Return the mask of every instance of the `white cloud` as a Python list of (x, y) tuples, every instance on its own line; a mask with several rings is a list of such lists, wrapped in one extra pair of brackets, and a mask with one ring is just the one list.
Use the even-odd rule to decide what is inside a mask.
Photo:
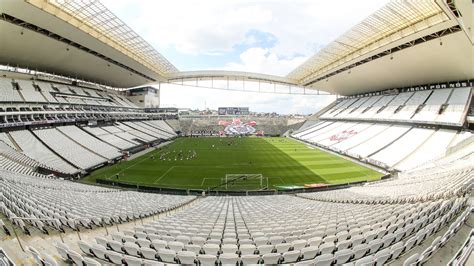
[[(207, 68), (256, 72), (278, 75), (285, 75), (302, 63), (307, 58), (388, 2), (390, 0), (366, 0), (362, 1), (346, 0), (321, 1), (307, 0), (181, 0), (166, 1), (145, 0), (101, 0), (106, 6), (159, 51), (166, 51), (182, 60), (190, 55), (218, 55), (222, 60), (217, 63), (199, 65), (199, 60), (190, 61), (193, 68), (184, 70), (197, 70)], [(336, 98), (332, 96), (303, 96), (264, 94), (183, 87), (171, 85), (162, 85), (162, 105), (197, 108), (227, 106), (248, 106), (255, 111), (287, 113), (313, 113)], [(275, 39), (272, 47), (265, 46), (257, 40), (258, 36), (248, 35), (248, 31), (257, 31), (268, 35)], [(243, 45), (247, 45), (244, 51), (235, 51)], [(171, 55), (168, 59), (173, 63)]]
[(278, 75), (284, 75), (299, 65), (303, 63), (306, 58), (301, 56), (290, 59), (280, 59), (276, 54), (267, 49), (257, 47), (248, 49), (240, 55), (240, 62), (235, 62), (227, 63), (224, 67), (225, 70), (245, 71), (250, 72), (262, 73)]
[[(129, 19), (128, 23), (148, 41), (160, 48), (175, 47), (181, 53), (194, 54), (227, 51), (231, 51), (232, 47), (245, 39), (245, 34), (249, 29), (258, 28), (272, 20), (272, 14), (270, 10), (264, 10), (261, 6), (230, 1), (189, 1), (177, 0), (175, 1), (142, 1), (143, 5), (139, 15)], [(103, 2), (114, 11), (115, 1), (107, 0)], [(127, 13), (118, 6), (116, 13)], [(132, 2), (137, 4), (137, 0)]]
[[(197, 1), (189, 0), (157, 1), (149, 0), (103, 0), (104, 4), (121, 17), (136, 31), (159, 50), (165, 48), (174, 47), (179, 53), (190, 54), (201, 54), (221, 52), (231, 52), (234, 46), (245, 42), (245, 33), (253, 29), (271, 33), (277, 38), (278, 42), (270, 51), (281, 57), (291, 57), (297, 54), (308, 56), (312, 55), (317, 49), (331, 41), (348, 29), (375, 11), (390, 0), (368, 0), (360, 1), (348, 0), (326, 1), (302, 0), (291, 1), (277, 0), (270, 1), (204, 0)], [(128, 8), (139, 6), (138, 14), (130, 15)]]

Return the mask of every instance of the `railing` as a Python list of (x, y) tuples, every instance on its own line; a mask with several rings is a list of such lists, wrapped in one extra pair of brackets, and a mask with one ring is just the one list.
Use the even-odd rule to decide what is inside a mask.
[(448, 264), (449, 266), (466, 265), (468, 265), (466, 263), (470, 256), (471, 256), (474, 249), (474, 229), (471, 229), (471, 231), (469, 235), (463, 245), (458, 251)]
[[(30, 221), (53, 221), (58, 225), (62, 224), (61, 223), (58, 219), (50, 219), (36, 218), (18, 217), (13, 217), (11, 218), (14, 222), (15, 220), (20, 220), (25, 221), (23, 220)], [(12, 227), (13, 231), (19, 245), (23, 252), (25, 252), (25, 250), (16, 231), (15, 226), (15, 225), (13, 222)], [(61, 233), (59, 235), (61, 239), (62, 242), (64, 243)]]
[[(355, 185), (362, 185), (370, 181), (359, 181), (340, 184), (328, 184), (322, 187), (305, 187), (281, 189), (249, 190), (216, 190), (194, 189), (165, 188), (163, 187), (153, 186), (145, 184), (131, 183), (120, 181), (105, 179), (97, 179), (95, 183), (104, 185), (142, 192), (155, 193), (178, 195), (196, 195), (221, 196), (225, 195), (238, 196), (261, 195), (293, 194), (298, 193), (306, 193), (324, 191), (346, 188)], [(388, 178), (391, 175), (387, 175), (381, 178), (384, 179)]]
[[(15, 217), (10, 218), (14, 221), (16, 220), (29, 221), (51, 221), (55, 222), (55, 226), (53, 226), (53, 228), (59, 231), (59, 237), (64, 244), (64, 240), (62, 234), (66, 232), (61, 228), (61, 222), (59, 219), (41, 218), (16, 217)], [(82, 239), (80, 233), (79, 227), (80, 222), (78, 223), (81, 219), (68, 219), (73, 221), (75, 226), (75, 228), (70, 227), (76, 232), (76, 233), (80, 241)], [(16, 231), (14, 222), (12, 222), (12, 226), (13, 232), (18, 243), (23, 252), (25, 252), (25, 250), (21, 241)], [(102, 218), (101, 221), (102, 225), (106, 231), (106, 235), (109, 235), (107, 224), (106, 225)], [(120, 231), (117, 223), (113, 223), (116, 227), (117, 231)], [(143, 226), (143, 222), (141, 217), (139, 218)]]

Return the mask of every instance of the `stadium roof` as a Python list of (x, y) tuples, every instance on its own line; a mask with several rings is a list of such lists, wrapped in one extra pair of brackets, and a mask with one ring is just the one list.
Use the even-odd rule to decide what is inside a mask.
[[(3, 34), (0, 38), (2, 46), (0, 53), (0, 63), (68, 76), (121, 88), (138, 86), (152, 83), (189, 79), (239, 78), (257, 81), (286, 84), (324, 90), (335, 94), (348, 95), (357, 93), (431, 82), (473, 79), (472, 46), (474, 38), (468, 29), (472, 28), (472, 6), (461, 1), (443, 0), (414, 0), (392, 1), (322, 49), (285, 77), (233, 71), (203, 71), (181, 72), (157, 51), (98, 1), (38, 0), (20, 1), (3, 1), (0, 10), (0, 30)], [(425, 69), (425, 75), (413, 75), (413, 69)], [(423, 56), (423, 60), (413, 60), (413, 54)], [(435, 46), (442, 37), (443, 48)], [(396, 66), (386, 59), (395, 57)]]
[[(77, 23), (76, 26), (119, 50), (159, 73), (164, 75), (172, 72), (176, 72), (179, 70), (174, 66), (164, 57), (142, 38), (104, 6), (100, 1), (78, 1), (56, 0), (49, 0), (50, 3), (74, 18), (74, 21), (69, 20), (68, 23)], [(44, 1), (30, 0), (26, 1), (36, 5), (41, 8), (47, 10), (49, 6), (42, 3)], [(55, 13), (59, 16), (67, 14)], [(68, 15), (65, 19), (72, 19)]]
[(203, 71), (184, 71), (171, 74), (168, 78), (168, 82), (182, 81), (199, 79), (200, 80), (219, 80), (233, 79), (255, 81), (259, 81), (271, 83), (276, 83), (283, 84), (292, 85), (296, 84), (296, 81), (285, 77), (276, 76), (272, 75), (256, 73), (236, 71), (212, 70), (211, 71), (205, 70)]
[(300, 86), (311, 87), (343, 95), (349, 95), (386, 89), (449, 81), (469, 80), (474, 78), (473, 47), (473, 39), (471, 31), (474, 6), (466, 1), (438, 0), (406, 0), (402, 1), (392, 1), (322, 49), (289, 74), (287, 78), (296, 80)]
[(383, 46), (430, 27), (442, 22), (449, 20), (449, 18), (435, 1), (418, 1), (409, 0), (407, 1), (393, 1), (389, 3), (322, 49), (300, 66), (290, 73), (287, 77), (298, 80), (299, 82), (304, 83), (321, 74), (351, 60)]

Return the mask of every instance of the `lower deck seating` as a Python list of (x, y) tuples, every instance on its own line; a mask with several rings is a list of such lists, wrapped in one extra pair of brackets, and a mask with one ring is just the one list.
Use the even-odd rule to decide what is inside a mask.
[(88, 169), (105, 163), (108, 161), (106, 159), (90, 151), (66, 136), (58, 130), (54, 128), (50, 128), (48, 129), (42, 129), (33, 131), (33, 133), (47, 145), (57, 153), (67, 160), (75, 166), (81, 169)]
[(119, 122), (114, 126), (116, 127), (124, 132), (125, 132), (138, 138), (146, 142), (149, 142), (154, 141), (158, 139), (158, 136), (154, 136), (150, 135), (153, 133), (146, 133), (126, 125), (126, 124)]
[(88, 149), (101, 156), (110, 160), (115, 159), (123, 155), (114, 147), (94, 137), (86, 132), (75, 126), (64, 126), (62, 127), (58, 127), (57, 129), (67, 136), (84, 146)]
[(396, 260), (399, 256), (424, 240), (445, 225), (462, 210), (468, 199), (463, 197), (425, 202), (395, 204), (378, 204), (374, 205), (312, 201), (292, 196), (258, 196), (256, 197), (207, 197), (192, 207), (154, 222), (138, 226), (131, 230), (115, 233), (109, 238), (97, 237), (96, 243), (80, 241), (78, 243), (85, 256), (91, 255), (99, 259), (114, 263), (146, 262), (159, 261), (163, 263), (200, 264), (245, 264), (312, 263), (325, 265), (349, 263), (353, 264), (368, 260), (381, 265), (390, 260)]
[[(143, 193), (104, 188), (55, 179), (51, 179), (36, 177), (19, 173), (16, 169), (10, 169), (14, 171), (0, 170), (0, 212), (9, 218), (13, 223), (18, 224), (14, 217), (35, 218), (33, 217), (54, 219), (46, 223), (30, 221), (32, 225), (45, 232), (49, 229), (60, 230), (65, 227), (76, 230), (80, 227), (87, 228), (94, 226), (103, 226), (118, 223), (152, 215), (174, 208), (193, 200), (194, 196), (178, 196)], [(23, 230), (27, 228), (22, 225)]]
[(430, 161), (444, 154), (454, 137), (458, 135), (456, 131), (452, 130), (439, 129), (429, 138), (422, 144), (417, 148), (416, 152), (412, 153), (399, 163), (394, 167), (403, 171), (411, 169), (424, 163), (425, 162)]
[(147, 125), (145, 123), (145, 125), (135, 122), (123, 122), (123, 124), (131, 128), (135, 129), (139, 131), (155, 137), (161, 139), (168, 139), (170, 136), (168, 134), (164, 134), (163, 132), (153, 128), (151, 128)]
[(145, 122), (133, 122), (135, 125), (143, 128), (149, 130), (149, 131), (154, 133), (161, 137), (163, 139), (169, 139), (176, 136), (176, 134), (170, 132), (163, 128), (159, 128), (158, 126), (155, 127)]
[(87, 131), (103, 141), (121, 150), (127, 150), (134, 147), (138, 145), (138, 143), (135, 143), (124, 139), (114, 135), (114, 134), (107, 131), (99, 127), (84, 127), (83, 129)]
[(301, 197), (333, 202), (375, 203), (409, 202), (418, 201), (427, 201), (451, 197), (457, 195), (462, 195), (470, 190), (474, 184), (474, 167), (472, 163), (472, 158), (469, 157), (463, 160), (461, 159), (454, 162), (433, 168), (417, 170), (411, 172), (399, 173), (397, 178), (367, 184), (362, 186), (359, 186), (333, 191), (300, 194)]
[(405, 134), (399, 138), (386, 148), (376, 153), (369, 158), (383, 163), (389, 166), (393, 166), (405, 158), (409, 155), (419, 147), (433, 135), (436, 131), (431, 129), (423, 128), (413, 128)]
[(29, 157), (19, 152), (13, 148), (2, 141), (0, 139), (0, 154), (9, 159), (18, 163), (26, 166), (31, 168), (35, 168), (41, 165), (40, 164), (40, 163)]
[(0, 140), (9, 145), (10, 147), (15, 148), (15, 146), (12, 141), (8, 136), (7, 133), (0, 133)]
[(176, 136), (176, 134), (173, 129), (173, 128), (170, 127), (165, 121), (161, 120), (147, 120), (149, 121), (144, 121), (144, 123), (148, 124), (155, 127), (159, 129), (161, 129), (171, 134), (172, 135)]
[(43, 176), (43, 175), (36, 173), (34, 168), (30, 167), (24, 165), (14, 161), (2, 155), (0, 155), (0, 169), (4, 169), (23, 174), (34, 176)]
[(65, 174), (75, 174), (79, 172), (79, 170), (61, 158), (53, 152), (36, 138), (34, 134), (27, 130), (20, 130), (18, 131), (13, 131), (8, 133), (15, 141), (21, 149), (23, 154), (41, 163), (49, 168)]
[(402, 125), (372, 123), (365, 123), (334, 121), (323, 121), (319, 124), (296, 133), (291, 136), (293, 137), (338, 152), (373, 163), (386, 168), (393, 168), (399, 170), (408, 170), (443, 155), (449, 147), (453, 147), (458, 143), (472, 136), (472, 132), (464, 131), (459, 132), (455, 130), (417, 127)]

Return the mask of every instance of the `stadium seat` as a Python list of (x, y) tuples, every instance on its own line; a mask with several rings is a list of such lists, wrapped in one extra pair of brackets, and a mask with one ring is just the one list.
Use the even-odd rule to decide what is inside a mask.
[(350, 240), (344, 240), (342, 241), (338, 241), (336, 246), (337, 250), (341, 250), (349, 248), (352, 244), (352, 241)]
[(223, 253), (230, 253), (235, 254), (238, 250), (238, 248), (236, 244), (223, 244), (221, 247), (222, 254)]
[(319, 253), (319, 249), (318, 248), (313, 246), (308, 246), (310, 247), (306, 247), (302, 249), (301, 248), (301, 253), (303, 257), (304, 260), (308, 260), (312, 259)]
[(165, 249), (163, 248), (167, 247), (167, 242), (163, 240), (162, 240), (157, 239), (153, 240), (151, 246), (152, 244), (152, 246), (157, 252), (160, 249)]
[(241, 259), (242, 264), (245, 265), (258, 264), (260, 260), (260, 256), (255, 254), (244, 254), (246, 255), (241, 255), (240, 259)]
[(207, 254), (211, 255), (215, 255), (219, 252), (220, 248), (217, 244), (204, 244), (202, 248), (206, 255)]
[(120, 242), (113, 240), (109, 240), (108, 242), (108, 246), (114, 251), (116, 252), (123, 253), (123, 246), (122, 242)]
[(319, 246), (320, 253), (323, 254), (332, 254), (336, 247), (334, 243), (332, 242), (328, 242), (330, 243), (325, 243)]
[(383, 240), (379, 239), (374, 239), (368, 243), (369, 247), (369, 254), (372, 254), (376, 252), (381, 248), (383, 244)]
[(357, 266), (366, 266), (373, 265), (374, 263), (374, 259), (373, 255), (369, 255), (369, 256), (364, 257), (356, 261), (355, 264)]
[(80, 240), (76, 243), (78, 243), (79, 247), (83, 253), (88, 254), (86, 255), (91, 255), (92, 257), (93, 253), (91, 251), (91, 246), (85, 242)]
[(263, 254), (261, 258), (262, 258), (264, 264), (278, 264), (280, 262), (281, 258), (281, 254), (277, 253), (266, 253), (268, 254)]
[(183, 264), (194, 264), (196, 260), (196, 253), (195, 253), (191, 251), (180, 251), (177, 253), (177, 257), (180, 263)]
[(84, 262), (82, 255), (81, 255), (78, 253), (72, 250), (67, 250), (69, 258), (71, 258), (72, 261), (77, 265), (83, 265), (83, 260)]
[(310, 246), (312, 246), (319, 247), (319, 246), (322, 242), (322, 238), (320, 237), (314, 237), (310, 239), (309, 238), (308, 242)]
[[(68, 250), (69, 248), (65, 245), (63, 243), (57, 242), (54, 245), (57, 251), (63, 261), (69, 261)], [(35, 253), (39, 254), (38, 252)]]
[(224, 253), (219, 255), (219, 260), (222, 265), (235, 265), (240, 262), (240, 259), (238, 255), (234, 253)]
[[(44, 253), (42, 254), (43, 260), (44, 265), (49, 266), (57, 266), (59, 265), (57, 261), (50, 255), (48, 254), (44, 254)], [(84, 257), (84, 263), (87, 265), (95, 265), (91, 263), (91, 261), (94, 261), (90, 258)], [(94, 264), (96, 265), (98, 264)]]
[(133, 256), (139, 256), (139, 252), (140, 248), (137, 244), (130, 242), (125, 242), (123, 246), (123, 250), (124, 250), (126, 254)]
[(193, 252), (197, 254), (201, 252), (201, 246), (193, 244), (189, 244), (185, 245), (184, 249), (187, 251), (189, 251)]
[(288, 251), (292, 246), (290, 243), (279, 243), (281, 244), (276, 244), (275, 247), (277, 253), (283, 253)]
[(332, 254), (321, 254), (320, 256), (316, 256), (313, 262), (314, 262), (315, 265), (320, 266), (329, 266), (333, 263), (334, 259), (334, 255)]
[(199, 254), (198, 257), (198, 259), (201, 265), (215, 265), (217, 259), (216, 255), (203, 254)]
[(291, 245), (292, 245), (294, 250), (300, 250), (305, 247), (306, 247), (307, 243), (307, 241), (302, 239), (298, 240), (296, 240), (292, 241)]
[(250, 255), (255, 253), (257, 249), (255, 245), (251, 244), (242, 244), (241, 246), (240, 244), (239, 250), (242, 256), (243, 255)]
[[(83, 261), (84, 265), (89, 266), (99, 266), (102, 264), (97, 261), (91, 258), (85, 257), (83, 257)], [(127, 265), (132, 265), (130, 264), (129, 264)]]
[(98, 244), (92, 244), (91, 249), (91, 251), (95, 257), (96, 257), (103, 260), (107, 260), (106, 255), (106, 247)]
[(109, 249), (106, 253), (106, 256), (110, 261), (111, 262), (115, 264), (123, 264), (123, 255), (115, 252), (113, 251), (109, 251)]
[(258, 251), (260, 255), (270, 253), (274, 250), (274, 246), (272, 245), (260, 245), (262, 246), (257, 246)]
[(369, 248), (368, 244), (361, 244), (354, 246), (352, 249), (354, 253), (354, 259), (359, 259), (363, 257), (369, 252)]
[(353, 251), (349, 249), (342, 249), (337, 251), (336, 251), (334, 255), (336, 265), (337, 264), (342, 264), (347, 262), (352, 256), (353, 255)]
[(300, 250), (292, 250), (294, 251), (290, 251), (284, 252), (282, 255), (284, 264), (285, 263), (290, 263), (295, 262), (299, 259), (301, 254)]
[(417, 265), (418, 260), (420, 257), (421, 256), (417, 253), (416, 253), (412, 255), (405, 260), (403, 264), (405, 266)]
[(128, 265), (139, 266), (143, 264), (143, 261), (140, 259), (136, 257), (131, 256), (127, 256), (127, 255), (123, 257), (123, 260), (127, 266)]
[(375, 264), (377, 266), (384, 265), (387, 260), (388, 260), (391, 255), (389, 247), (385, 249), (381, 250), (374, 254)]
[(168, 245), (169, 249), (170, 249), (176, 252), (182, 251), (184, 248), (184, 244), (182, 242), (174, 241), (170, 241), (172, 242), (168, 242)]
[(171, 263), (175, 263), (176, 261), (176, 251), (168, 249), (159, 249), (157, 252), (158, 255), (161, 260), (161, 261)]

